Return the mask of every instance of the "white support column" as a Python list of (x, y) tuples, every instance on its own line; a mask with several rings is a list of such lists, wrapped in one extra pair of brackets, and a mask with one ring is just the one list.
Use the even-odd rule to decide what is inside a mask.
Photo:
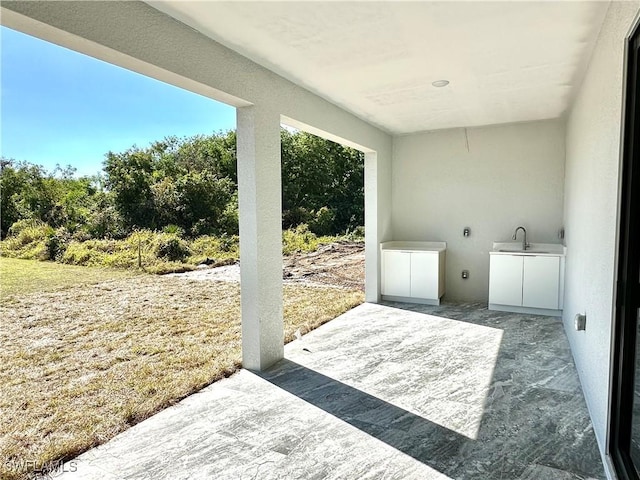
[(375, 303), (380, 302), (380, 255), (379, 248), (380, 238), (378, 229), (379, 224), (378, 213), (378, 170), (377, 153), (373, 152), (368, 152), (364, 154), (365, 160), (365, 176), (364, 180), (365, 202), (365, 301)]
[(282, 283), (281, 170), (280, 147), (280, 115), (262, 107), (252, 106), (237, 109), (237, 142), (240, 242), (242, 333), (243, 367), (252, 370), (263, 370), (284, 357)]

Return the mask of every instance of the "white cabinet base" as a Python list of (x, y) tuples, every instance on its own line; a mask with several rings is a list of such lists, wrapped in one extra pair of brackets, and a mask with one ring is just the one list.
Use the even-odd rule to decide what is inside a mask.
[(381, 296), (382, 300), (438, 305), (445, 292), (445, 268), (446, 242), (408, 242), (392, 241), (380, 244), (382, 261), (381, 284)]
[(518, 313), (529, 314), (534, 314), (546, 316), (561, 317), (562, 315), (562, 310), (558, 310), (537, 308), (495, 304), (489, 303), (487, 308), (491, 310)]
[(397, 302), (414, 303), (429, 305), (436, 305), (434, 306), (440, 305), (441, 298), (435, 299), (428, 299), (412, 297), (393, 296), (387, 295), (381, 295), (382, 300)]
[(504, 243), (494, 243), (494, 249), (490, 254), (489, 268), (490, 272), (488, 309), (502, 311), (550, 316), (561, 316), (563, 307), (564, 264), (566, 252), (566, 247), (553, 244), (536, 244), (536, 248), (527, 251), (517, 250)]

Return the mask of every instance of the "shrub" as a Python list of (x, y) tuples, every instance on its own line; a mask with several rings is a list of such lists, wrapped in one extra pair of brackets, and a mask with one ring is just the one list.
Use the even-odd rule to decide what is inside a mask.
[(363, 226), (359, 226), (351, 230), (347, 230), (347, 231), (343, 237), (344, 240), (351, 241), (363, 241), (365, 238), (365, 227)]
[(25, 219), (16, 222), (9, 228), (9, 236), (14, 239), (17, 244), (24, 246), (36, 241), (43, 240), (54, 232), (53, 228), (41, 221), (36, 219)]
[(176, 225), (172, 224), (168, 225), (167, 225), (162, 229), (163, 233), (178, 235), (176, 236), (181, 237), (184, 235), (184, 230), (180, 227)]
[(60, 227), (52, 234), (47, 236), (45, 242), (48, 258), (50, 260), (57, 260), (61, 258), (66, 250), (71, 239), (71, 235), (65, 227)]
[(231, 201), (226, 206), (219, 219), (220, 229), (223, 235), (230, 234), (233, 236), (237, 235), (239, 231), (239, 215), (237, 194), (235, 194)]
[(193, 237), (207, 236), (211, 233), (210, 231), (211, 229), (208, 223), (205, 219), (200, 219), (195, 222), (192, 226), (189, 231), (190, 236)]
[(232, 260), (237, 260), (239, 257), (239, 237), (235, 235), (228, 236), (224, 235), (219, 237), (206, 235), (196, 238), (190, 244), (191, 256), (187, 262), (194, 264), (200, 263), (206, 259), (212, 259), (218, 262)]
[(67, 264), (89, 266), (108, 266), (120, 268), (135, 268), (136, 264), (136, 252), (126, 241), (108, 240), (90, 240), (83, 242), (71, 241), (59, 261)]
[(106, 205), (101, 208), (91, 213), (82, 229), (86, 231), (92, 238), (115, 238), (120, 239), (126, 237), (124, 221), (121, 215), (113, 205)]
[(189, 246), (185, 241), (176, 236), (170, 236), (166, 234), (159, 237), (156, 246), (156, 253), (157, 257), (166, 259), (170, 261), (183, 261), (190, 253)]
[(294, 207), (290, 209), (285, 209), (283, 212), (283, 228), (288, 230), (304, 224), (308, 225), (314, 218), (314, 214), (308, 210), (303, 207)]
[(316, 235), (310, 231), (308, 225), (302, 224), (293, 229), (285, 230), (282, 235), (283, 239), (283, 252), (285, 255), (297, 252), (306, 252), (315, 250), (318, 245), (318, 239)]
[(314, 233), (318, 235), (330, 235), (334, 228), (335, 212), (329, 208), (323, 205), (317, 212), (312, 212), (313, 218), (309, 223), (309, 229)]
[[(149, 230), (138, 230), (122, 240), (107, 239), (103, 240), (94, 239), (79, 241), (80, 235), (76, 232), (73, 236), (64, 228), (54, 229), (45, 224), (23, 224), (16, 226), (17, 235), (12, 235), (0, 243), (3, 255), (10, 257), (44, 260), (52, 259), (67, 264), (86, 266), (136, 269), (139, 265), (148, 273), (164, 273), (190, 270), (206, 259), (213, 260), (206, 264), (222, 265), (231, 263), (239, 259), (239, 239), (238, 235), (202, 236), (192, 240), (185, 240), (175, 233), (162, 233)], [(301, 225), (294, 229), (282, 231), (283, 254), (314, 251), (323, 244), (335, 241), (337, 237), (319, 237), (309, 230), (308, 225)]]
[(223, 235), (218, 237), (218, 241), (219, 249), (223, 252), (228, 253), (237, 248), (239, 244), (239, 238), (236, 236), (231, 236)]
[(67, 247), (63, 255), (61, 257), (59, 262), (72, 265), (82, 265), (86, 266), (101, 265), (105, 255), (101, 252), (89, 248), (88, 243), (90, 242), (71, 242)]
[(15, 258), (26, 259), (46, 260), (50, 259), (47, 244), (48, 239), (55, 234), (55, 230), (48, 225), (38, 220), (27, 219), (16, 222), (10, 227), (8, 236), (2, 243), (2, 255)]
[(83, 229), (79, 229), (72, 233), (71, 240), (79, 242), (84, 242), (92, 239), (92, 238), (91, 234), (87, 231)]

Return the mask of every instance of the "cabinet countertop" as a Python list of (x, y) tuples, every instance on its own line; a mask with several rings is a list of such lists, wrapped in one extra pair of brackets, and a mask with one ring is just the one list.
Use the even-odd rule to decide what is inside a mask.
[(446, 242), (436, 242), (414, 241), (390, 241), (381, 243), (380, 246), (381, 250), (411, 251), (420, 251), (443, 252), (446, 250)]
[(533, 243), (530, 246), (527, 250), (522, 250), (522, 242), (494, 242), (492, 251), (489, 251), (490, 255), (504, 255), (527, 256), (566, 256), (567, 250), (566, 246), (559, 244)]

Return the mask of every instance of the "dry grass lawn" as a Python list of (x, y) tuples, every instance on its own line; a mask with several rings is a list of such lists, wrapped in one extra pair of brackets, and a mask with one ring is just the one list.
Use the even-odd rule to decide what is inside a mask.
[[(0, 344), (0, 479), (26, 478), (29, 473), (28, 461), (41, 465), (60, 459), (68, 459), (91, 447), (104, 442), (123, 430), (209, 384), (234, 372), (240, 366), (240, 297), (238, 284), (195, 281), (146, 275), (137, 275), (21, 260), (0, 259), (0, 282), (2, 286)], [(285, 285), (285, 335), (289, 341), (298, 328), (304, 333), (363, 302), (363, 292), (332, 288), (317, 288)]]
[(130, 278), (139, 275), (130, 271), (121, 270), (64, 265), (52, 262), (44, 262), (28, 261), (10, 258), (0, 258), (0, 297), (3, 303), (11, 296), (29, 294), (44, 291), (51, 291), (79, 285), (95, 284), (109, 280)]

